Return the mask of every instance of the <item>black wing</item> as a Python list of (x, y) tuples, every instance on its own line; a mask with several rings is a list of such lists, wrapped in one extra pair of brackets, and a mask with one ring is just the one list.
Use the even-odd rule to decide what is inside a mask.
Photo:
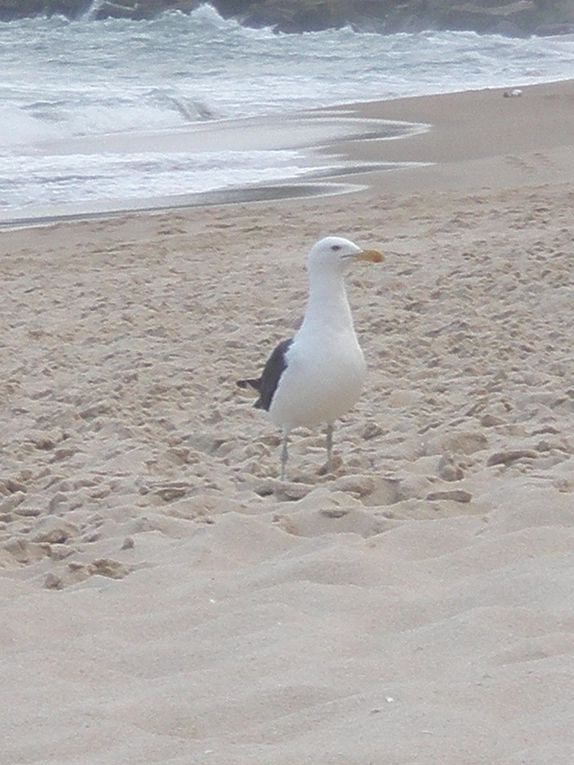
[(260, 378), (241, 380), (236, 383), (242, 388), (251, 387), (259, 391), (259, 396), (254, 405), (257, 408), (269, 410), (273, 397), (279, 383), (281, 376), (287, 365), (285, 356), (294, 339), (290, 338), (278, 344), (267, 361)]

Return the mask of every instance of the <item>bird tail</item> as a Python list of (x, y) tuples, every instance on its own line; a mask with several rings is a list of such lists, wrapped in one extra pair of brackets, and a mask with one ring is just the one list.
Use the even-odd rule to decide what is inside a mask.
[(236, 381), (237, 386), (243, 389), (250, 388), (260, 391), (261, 385), (261, 378), (256, 379), (245, 379)]

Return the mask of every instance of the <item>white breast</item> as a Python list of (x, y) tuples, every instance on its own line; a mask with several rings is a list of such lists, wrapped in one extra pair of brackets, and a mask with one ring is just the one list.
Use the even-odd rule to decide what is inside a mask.
[(287, 429), (300, 426), (313, 427), (323, 423), (331, 423), (343, 415), (355, 404), (361, 393), (365, 376), (365, 364), (363, 354), (352, 329), (343, 333), (323, 333), (311, 337), (306, 333), (298, 333), (286, 355), (287, 367), (283, 373), (272, 401), (269, 413), (272, 420), (277, 426)]

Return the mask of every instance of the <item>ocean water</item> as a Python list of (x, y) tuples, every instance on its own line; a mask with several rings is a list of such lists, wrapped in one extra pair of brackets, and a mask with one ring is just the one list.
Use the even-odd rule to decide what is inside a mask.
[[(574, 41), (557, 38), (516, 39), (452, 32), (388, 35), (357, 33), (349, 28), (297, 35), (274, 34), (271, 30), (253, 30), (221, 17), (208, 5), (189, 15), (166, 14), (152, 21), (94, 20), (32, 19), (0, 24), (0, 214), (3, 219), (23, 217), (55, 206), (60, 212), (106, 203), (119, 208), (133, 201), (309, 177), (316, 165), (303, 140), (285, 145), (257, 139), (254, 127), (261, 118), (285, 121), (295, 112), (342, 103), (489, 87), (509, 86), (570, 78), (574, 70)], [(249, 126), (247, 141), (228, 140), (234, 127)]]

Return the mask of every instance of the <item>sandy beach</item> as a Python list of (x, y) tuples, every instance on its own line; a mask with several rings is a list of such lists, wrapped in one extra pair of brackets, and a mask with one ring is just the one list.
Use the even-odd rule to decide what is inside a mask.
[[(352, 177), (361, 190), (336, 196), (252, 202), (52, 223), (0, 233), (2, 300), (0, 444), (0, 679), (5, 707), (0, 718), (0, 763), (24, 765), (415, 765), (570, 765), (574, 760), (574, 282), (572, 212), (574, 205), (574, 81), (524, 88), (521, 97), (504, 98), (503, 89), (340, 107), (368, 118), (428, 123), (431, 130), (396, 141), (347, 141), (331, 149), (355, 161), (434, 163)], [(234, 381), (258, 372), (276, 342), (292, 334), (305, 308), (305, 254), (316, 239), (334, 233), (386, 252), (385, 264), (357, 266), (348, 279), (349, 295), (369, 371), (361, 401), (336, 427), (336, 472), (324, 475), (324, 434), (303, 429), (293, 434), (288, 481), (278, 481), (280, 436)]]

